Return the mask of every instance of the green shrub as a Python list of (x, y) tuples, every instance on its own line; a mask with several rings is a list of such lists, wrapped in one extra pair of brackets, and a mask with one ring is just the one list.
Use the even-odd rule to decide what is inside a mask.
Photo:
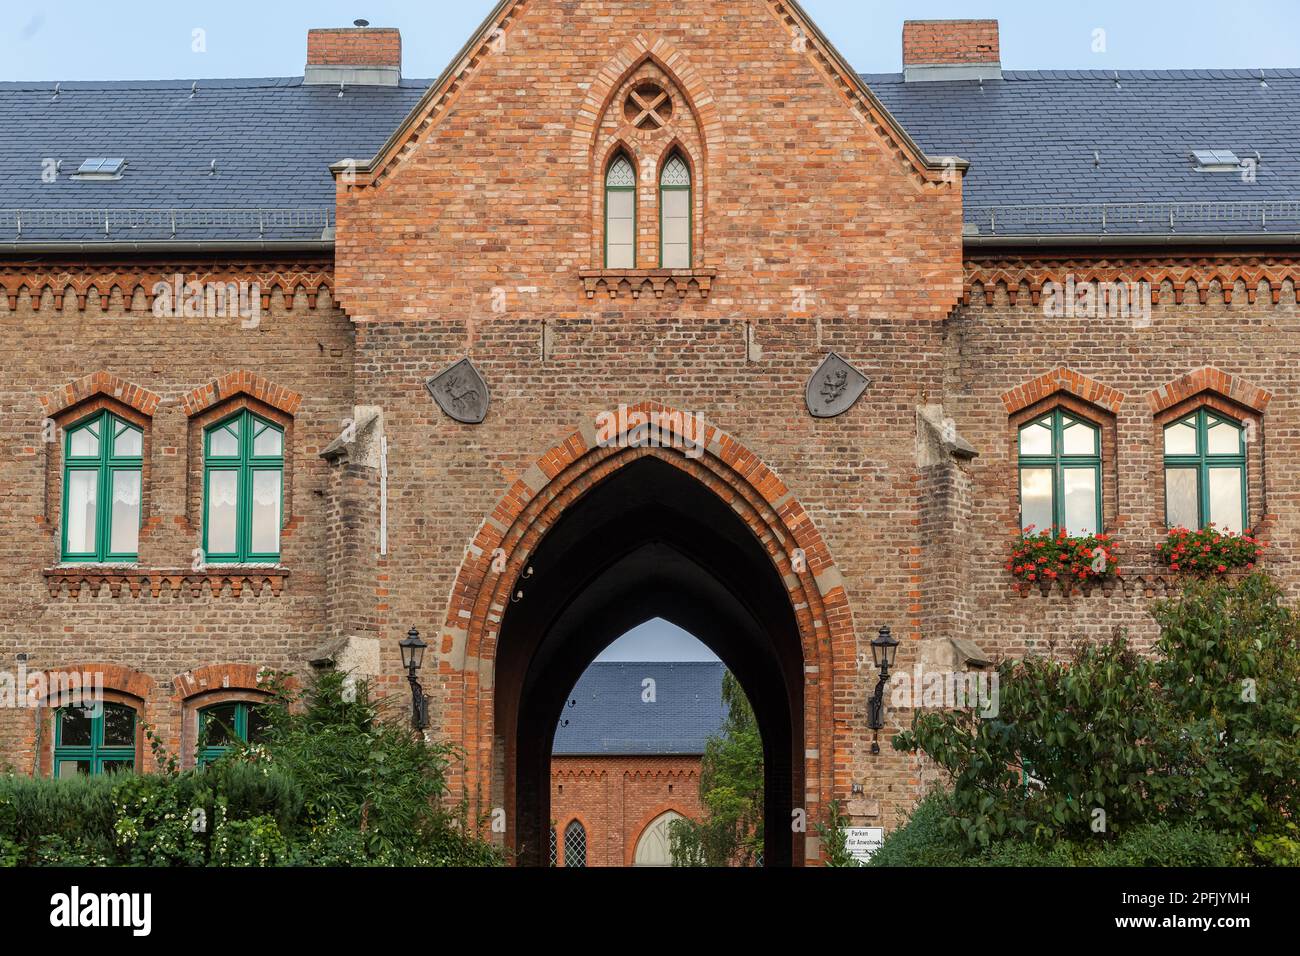
[(238, 747), (211, 765), (177, 773), (174, 758), (158, 753), (163, 772), (149, 775), (123, 774), (54, 780), (0, 775), (0, 865), (241, 866), (319, 865), (430, 866), (500, 865), (503, 856), (469, 824), (465, 806), (447, 810), (445, 770), (454, 753), (444, 746), (428, 745), (401, 720), (385, 721), (380, 704), (371, 702), (362, 683), (346, 695), (343, 676), (331, 673), (312, 684), (300, 701), (283, 696), (271, 707), (269, 739), (262, 746)]
[(907, 824), (887, 834), (882, 844), (871, 857), (869, 865), (875, 867), (948, 867), (966, 865), (966, 849), (963, 841), (953, 839), (946, 826), (951, 813), (947, 794), (936, 791), (924, 798), (913, 811)]
[(1264, 574), (1255, 574), (1234, 585), (1221, 581), (1194, 581), (1178, 599), (1158, 603), (1152, 611), (1162, 630), (1155, 660), (1136, 654), (1121, 633), (1105, 644), (1081, 646), (1068, 661), (1037, 659), (1005, 662), (999, 669), (999, 711), (988, 721), (971, 711), (917, 713), (911, 729), (893, 738), (896, 750), (922, 750), (950, 775), (949, 813), (920, 816), (927, 842), (934, 828), (973, 856), (998, 845), (995, 857), (1037, 858), (1018, 844), (1046, 847), (1064, 845), (1106, 865), (1201, 865), (1189, 861), (1220, 860), (1281, 865), (1300, 864), (1300, 667), (1300, 614), (1284, 604), (1281, 590)]

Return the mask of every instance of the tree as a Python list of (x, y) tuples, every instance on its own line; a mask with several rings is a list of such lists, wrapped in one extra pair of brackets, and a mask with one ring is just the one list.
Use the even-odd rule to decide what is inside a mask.
[(722, 698), (728, 714), (719, 734), (710, 737), (706, 743), (700, 778), (700, 795), (705, 814), (702, 820), (679, 819), (670, 823), (670, 837), (674, 866), (754, 866), (760, 861), (763, 850), (764, 777), (762, 743), (754, 713), (738, 681), (729, 671), (723, 675)]

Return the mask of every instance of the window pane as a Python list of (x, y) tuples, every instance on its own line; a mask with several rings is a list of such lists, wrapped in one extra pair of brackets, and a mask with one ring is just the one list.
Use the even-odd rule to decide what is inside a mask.
[(1241, 430), (1230, 424), (1223, 422), (1215, 422), (1210, 424), (1207, 432), (1208, 436), (1208, 453), (1214, 455), (1238, 455), (1242, 453)]
[(1052, 482), (1053, 470), (1049, 468), (1029, 468), (1021, 470), (1021, 519), (1022, 527), (1034, 526), (1036, 530), (1050, 530), (1053, 524), (1052, 507)]
[(1165, 431), (1165, 455), (1192, 455), (1197, 454), (1196, 429), (1189, 421), (1182, 421), (1168, 427)]
[(58, 745), (63, 747), (78, 746), (91, 746), (91, 718), (79, 707), (70, 707), (60, 710), (60, 723)]
[(1020, 454), (1025, 455), (1052, 455), (1052, 432), (1049, 426), (1037, 422), (1020, 429)]
[(689, 268), (691, 264), (690, 247), (690, 192), (685, 190), (667, 190), (662, 193), (663, 209), (662, 238), (663, 246), (662, 255), (664, 268)]
[(133, 760), (127, 759), (112, 759), (101, 761), (101, 772), (105, 774), (127, 771), (131, 770), (134, 764)]
[(95, 470), (72, 470), (67, 473), (68, 480), (66, 525), (67, 531), (67, 553), (82, 555), (97, 553), (96, 540), (99, 471)]
[(258, 456), (281, 456), (283, 443), (281, 434), (278, 429), (266, 425), (254, 440), (253, 455)]
[(1097, 445), (1097, 429), (1079, 422), (1065, 427), (1063, 433), (1064, 455), (1085, 455), (1094, 456), (1098, 454)]
[(70, 433), (70, 455), (74, 457), (94, 457), (99, 456), (98, 423), (93, 423)]
[(62, 778), (68, 778), (73, 777), (79, 774), (90, 775), (90, 761), (86, 759), (72, 759), (58, 761), (57, 777)]
[(202, 713), (202, 738), (205, 746), (214, 747), (227, 747), (239, 741), (236, 732), (236, 713), (239, 705), (235, 702), (207, 708)]
[(113, 470), (112, 512), (110, 530), (110, 553), (120, 555), (128, 555), (137, 553), (140, 521), (141, 489), (141, 470)]
[(629, 160), (624, 156), (620, 156), (610, 167), (607, 177), (607, 186), (616, 187), (634, 187), (636, 183), (634, 170)]
[(120, 426), (114, 441), (113, 454), (118, 457), (139, 457), (142, 453), (142, 432), (130, 426)]
[(238, 435), (239, 421), (236, 420), (210, 433), (209, 455), (216, 457), (237, 457), (239, 453)]
[(635, 225), (634, 221), (635, 193), (631, 191), (612, 191), (608, 194), (608, 220), (607, 224), (608, 264), (610, 268), (633, 268), (635, 261)]
[(116, 704), (105, 704), (103, 715), (103, 745), (108, 746), (135, 746), (135, 734), (134, 729), (135, 713), (133, 709), (124, 705)]
[(213, 470), (209, 472), (207, 512), (207, 547), (209, 554), (228, 555), (236, 552), (237, 502), (238, 471)]
[(255, 705), (249, 705), (247, 720), (247, 735), (249, 743), (259, 743), (265, 740), (269, 722), (263, 709)]
[(253, 472), (251, 552), (255, 554), (279, 554), (279, 545), (281, 492), (281, 471), (258, 470)]
[(1168, 468), (1166, 472), (1166, 512), (1168, 524), (1171, 528), (1181, 527), (1193, 530), (1199, 530), (1199, 483), (1197, 470), (1190, 468)]
[(1245, 524), (1242, 512), (1242, 470), (1237, 468), (1209, 468), (1210, 519), (1220, 531), (1241, 533)]
[(1065, 505), (1065, 522), (1068, 533), (1074, 536), (1084, 536), (1098, 533), (1096, 469), (1090, 468), (1067, 468), (1063, 474)]

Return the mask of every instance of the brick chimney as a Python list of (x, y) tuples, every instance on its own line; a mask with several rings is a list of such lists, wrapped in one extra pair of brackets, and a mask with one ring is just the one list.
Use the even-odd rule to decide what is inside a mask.
[(906, 82), (950, 80), (1001, 79), (999, 32), (998, 20), (928, 20), (924, 21), (905, 21), (903, 31), (903, 68)]
[(377, 86), (397, 86), (401, 77), (401, 39), (399, 30), (391, 28), (372, 28), (364, 21), (357, 21), (357, 27), (308, 30), (307, 59), (304, 75), (305, 84)]

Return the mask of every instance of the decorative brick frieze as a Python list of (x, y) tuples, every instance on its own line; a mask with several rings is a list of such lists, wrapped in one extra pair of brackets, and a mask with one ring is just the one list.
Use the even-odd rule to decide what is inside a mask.
[(709, 299), (716, 272), (712, 270), (665, 270), (634, 269), (630, 270), (583, 270), (579, 272), (588, 299), (604, 296), (614, 299), (625, 296), (635, 299), (646, 297), (662, 298), (674, 295), (683, 299), (697, 296), (702, 299)]
[(255, 596), (280, 597), (290, 573), (286, 568), (240, 568), (222, 569), (210, 568), (203, 571), (155, 569), (135, 569), (100, 567), (57, 567), (43, 571), (50, 597), (78, 599), (84, 590), (90, 596), (101, 596), (106, 592), (115, 599), (128, 596), (134, 599), (143, 596), (157, 598), (163, 595), (201, 597), (206, 590), (213, 598), (225, 596), (239, 598), (246, 592)]

